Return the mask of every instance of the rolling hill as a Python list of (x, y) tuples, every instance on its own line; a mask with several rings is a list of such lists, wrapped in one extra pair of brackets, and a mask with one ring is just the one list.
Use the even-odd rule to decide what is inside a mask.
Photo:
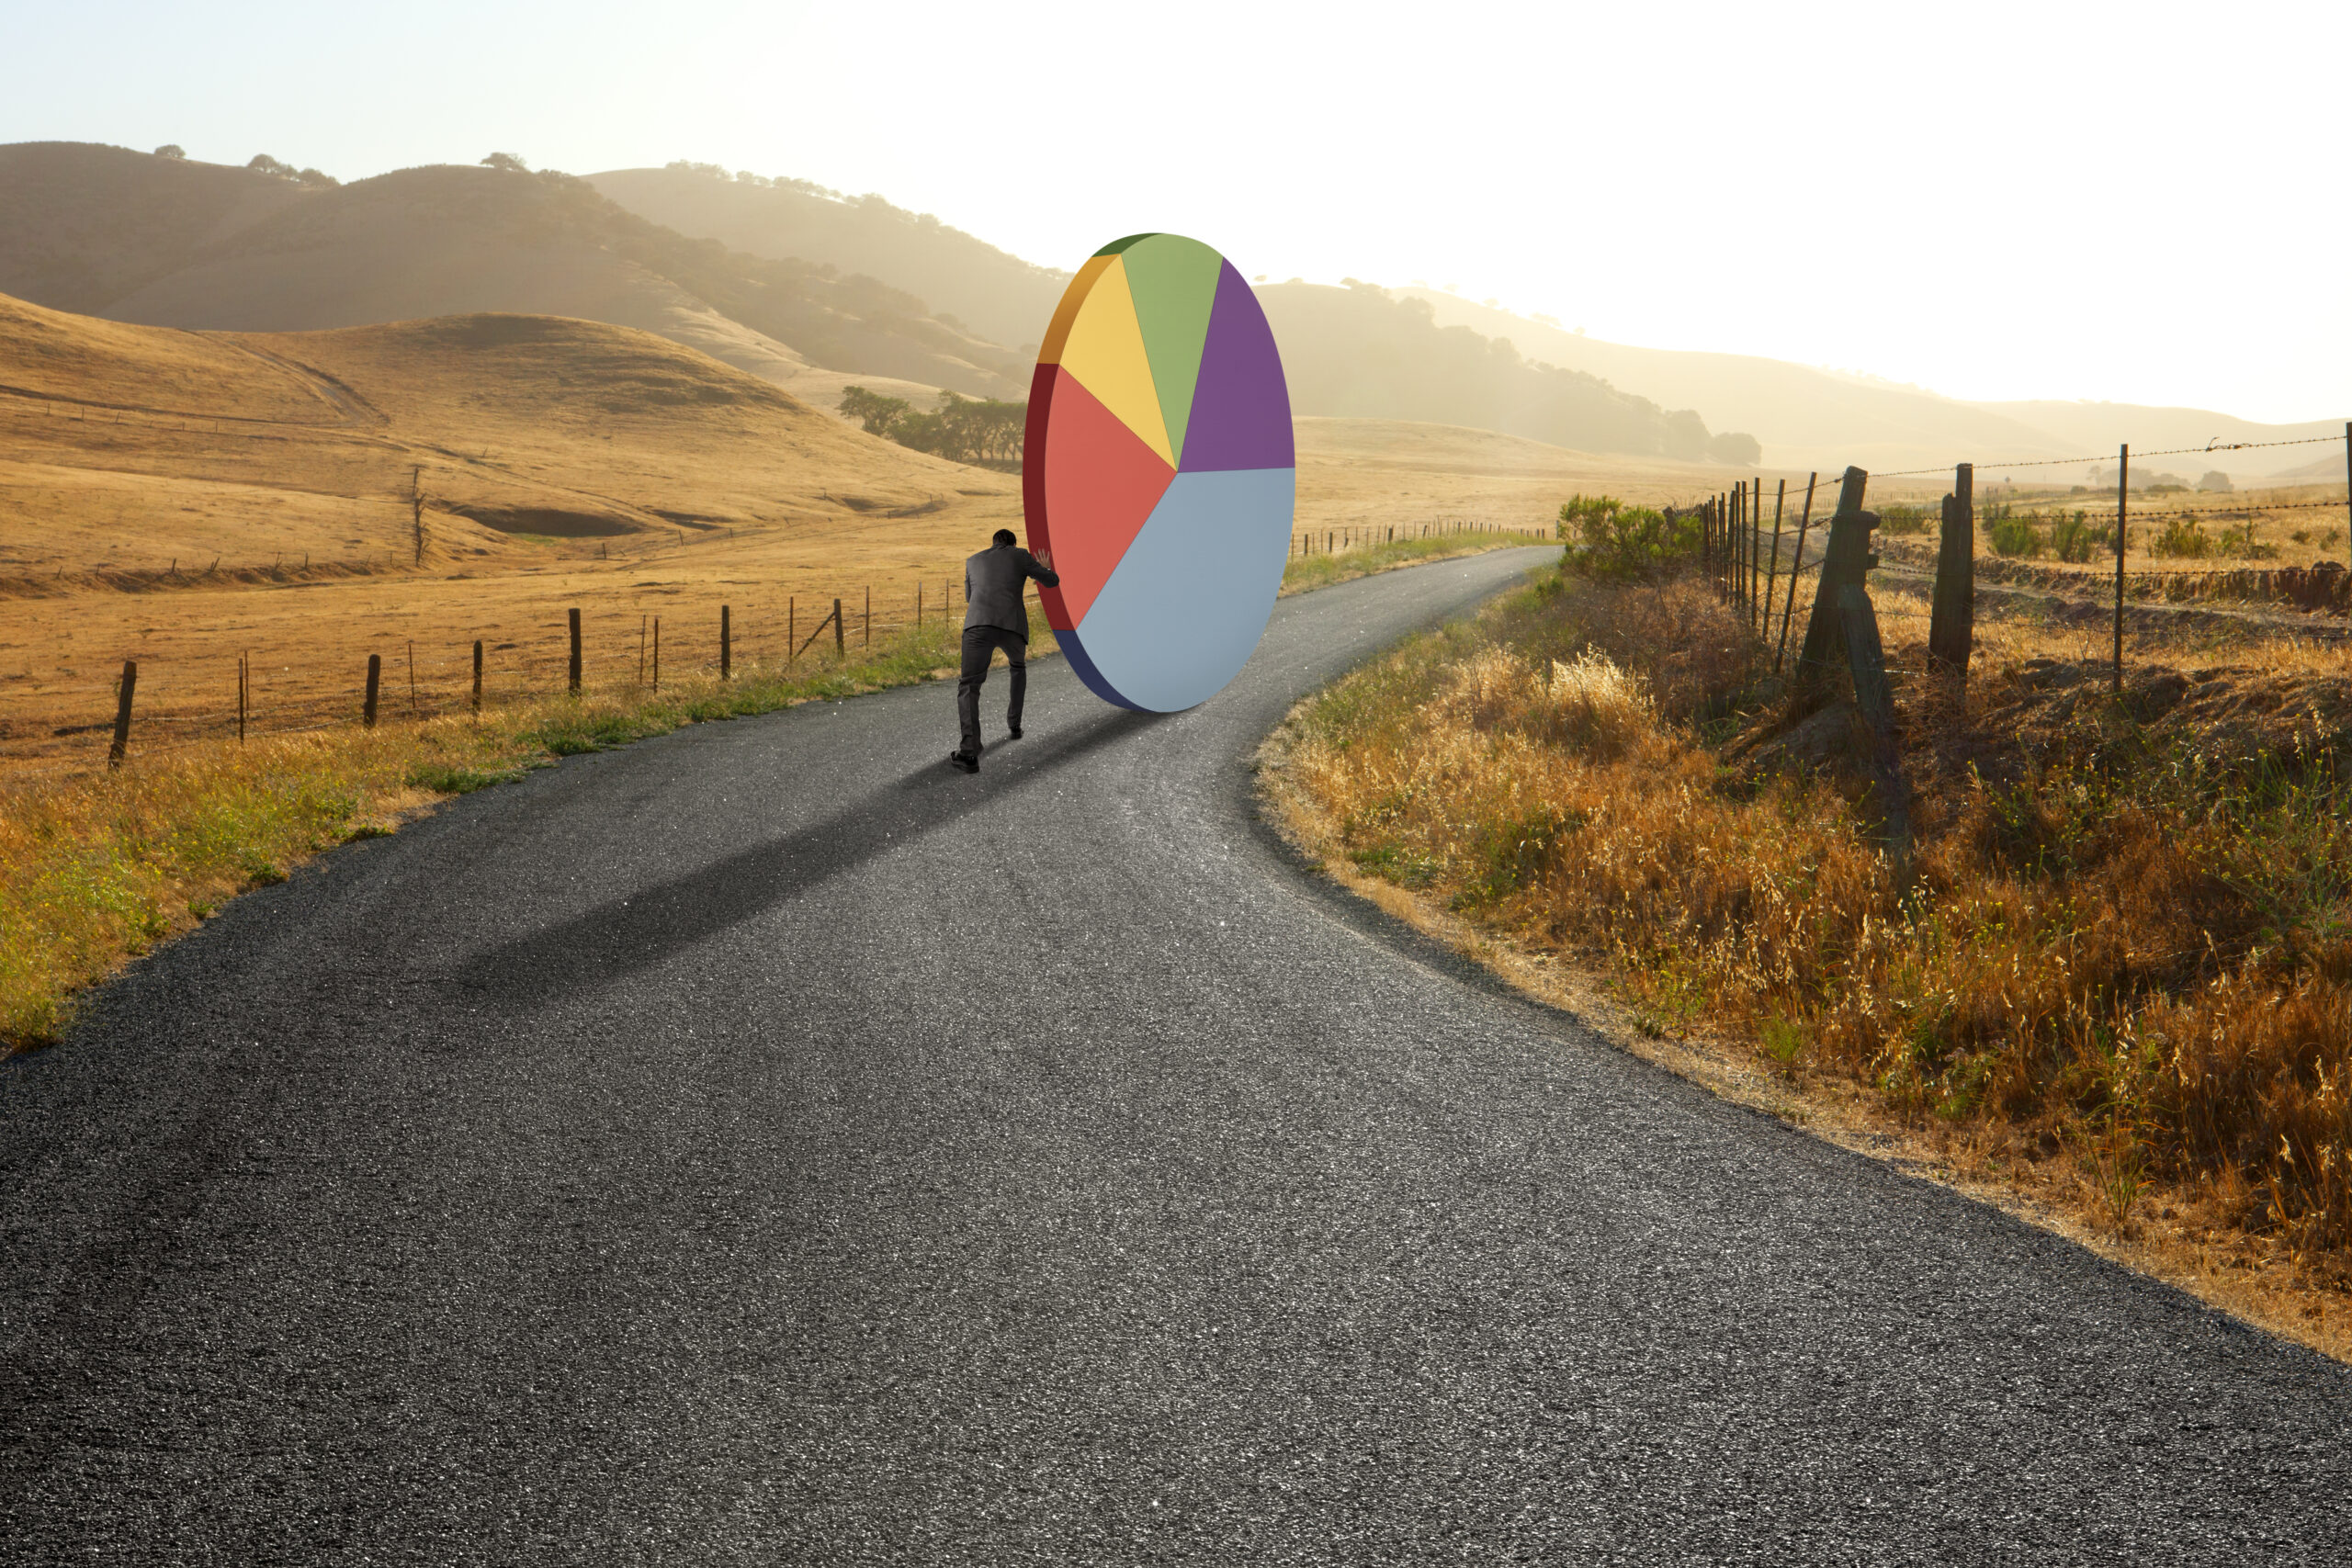
[(124, 658), (141, 660), (141, 709), (168, 735), (223, 719), (224, 674), (245, 649), (266, 666), (266, 705), (272, 726), (346, 711), (368, 653), (398, 651), (444, 687), (464, 677), (471, 638), (489, 641), (496, 690), (544, 690), (561, 680), (566, 606), (585, 608), (595, 669), (607, 680), (634, 660), (647, 617), (667, 615), (685, 664), (709, 656), (720, 604), (733, 604), (741, 658), (779, 653), (792, 604), (873, 593), (893, 612), (927, 581), (933, 606), (955, 562), (1020, 512), (1018, 479), (925, 457), (867, 435), (759, 378), (636, 329), (561, 318), (481, 314), (316, 333), (209, 333), (117, 323), (0, 298), (0, 761), (76, 748)]
[(1011, 481), (909, 451), (857, 432), (764, 380), (643, 332), (566, 318), (481, 314), (317, 333), (214, 333), (138, 326), (59, 312), (0, 296), (0, 493), (23, 526), (0, 536), (0, 579), (20, 582), (166, 560), (413, 566), (414, 493), (424, 496), (429, 558), (458, 562), (512, 550), (518, 536), (606, 538), (846, 525), (876, 513), (944, 507), (956, 494), (1009, 494)]
[(586, 176), (593, 186), (624, 208), (686, 235), (715, 238), (733, 250), (772, 259), (794, 258), (885, 279), (922, 298), (944, 321), (1031, 355), (1070, 275), (1023, 260), (932, 217), (899, 209), (878, 196), (844, 197), (796, 178), (743, 179), (710, 166), (675, 164), (664, 168), (617, 170)]
[(712, 241), (691, 241), (618, 207), (571, 175), (447, 165), (404, 170), (338, 187), (303, 187), (269, 175), (80, 144), (30, 143), (0, 150), (0, 289), (37, 303), (146, 324), (231, 331), (307, 331), (485, 311), (570, 316), (653, 332), (816, 399), (854, 378), (902, 382), (919, 391), (944, 386), (976, 396), (1021, 395), (1029, 367), (1022, 357), (932, 318), (922, 299), (873, 279), (816, 264), (743, 255)]

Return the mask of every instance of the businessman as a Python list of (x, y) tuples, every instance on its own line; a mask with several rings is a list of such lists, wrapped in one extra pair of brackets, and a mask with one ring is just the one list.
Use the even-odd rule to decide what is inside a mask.
[(995, 650), (1001, 648), (1009, 660), (1011, 686), (1006, 725), (1011, 738), (1020, 738), (1025, 692), (1025, 660), (1029, 626), (1024, 583), (1032, 577), (1046, 587), (1059, 586), (1048, 552), (1042, 559), (1017, 547), (1013, 532), (1001, 528), (994, 534), (991, 547), (967, 558), (966, 591), (967, 608), (963, 630), (961, 670), (957, 694), (961, 742), (948, 761), (967, 774), (978, 773), (981, 749), (978, 701)]

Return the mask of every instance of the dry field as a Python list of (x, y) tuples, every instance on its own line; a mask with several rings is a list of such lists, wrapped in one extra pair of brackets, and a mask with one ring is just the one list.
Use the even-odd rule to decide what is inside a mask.
[[(567, 656), (567, 609), (582, 608), (589, 685), (633, 684), (658, 615), (665, 675), (715, 664), (720, 605), (730, 605), (738, 663), (774, 662), (841, 597), (854, 647), (870, 593), (876, 637), (938, 607), (964, 557), (998, 526), (1021, 526), (1017, 479), (942, 461), (873, 438), (750, 376), (644, 333), (550, 317), (473, 316), (308, 334), (195, 333), (98, 321), (0, 299), (0, 591), (10, 609), (0, 640), (0, 769), (84, 767), (102, 754), (122, 660), (140, 660), (136, 745), (150, 750), (232, 730), (237, 657), (251, 653), (255, 726), (269, 731), (308, 727), (356, 715), (369, 653), (384, 657), (386, 711), (407, 711), (412, 648), (419, 710), (445, 710), (468, 691), (472, 641), (483, 639), (492, 700), (560, 689)], [(1469, 523), (1544, 533), (1566, 491), (1605, 487), (1639, 498), (1686, 499), (1723, 484), (1715, 470), (1589, 456), (1485, 432), (1370, 421), (1300, 420), (1301, 529)]]

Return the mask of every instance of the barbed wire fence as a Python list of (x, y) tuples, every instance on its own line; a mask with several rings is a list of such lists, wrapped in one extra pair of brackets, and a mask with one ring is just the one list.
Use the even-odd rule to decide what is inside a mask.
[[(1956, 667), (1964, 676), (1980, 597), (1994, 620), (2007, 616), (2072, 630), (2087, 646), (2092, 622), (2103, 623), (2110, 686), (2122, 690), (2128, 641), (2169, 642), (2192, 663), (2211, 664), (2254, 642), (2352, 647), (2352, 571), (2333, 551), (2340, 540), (2352, 547), (2352, 422), (2343, 435), (2169, 448), (2101, 455), (1868, 473), (1850, 468), (1833, 483), (1857, 508), (1868, 482), (1951, 476), (1933, 558), (1915, 558), (1906, 541), (1883, 536), (1867, 560), (1890, 648), (1927, 656), (1915, 674)], [(1799, 583), (1828, 565), (1826, 520), (1815, 512), (1824, 476), (1812, 474), (1796, 502), (1783, 480), (1769, 494), (1759, 475), (1711, 496), (1698, 507), (1702, 571), (1721, 597), (1745, 613), (1778, 673), (1785, 672), (1792, 624), (1804, 613)], [(2154, 503), (2130, 486), (2134, 460), (2286, 447), (2334, 446), (2345, 453), (2342, 499), (2305, 494), (2338, 482), (2302, 473), (2280, 475), (2232, 501)], [(2280, 557), (2278, 544), (2256, 538), (2257, 523), (2277, 515), (2342, 515), (2344, 530), (2296, 531), (2293, 543), (2313, 549), (2308, 564), (2256, 565)], [(2102, 467), (2114, 463), (2112, 491), (2017, 486), (2007, 478), (2017, 470)], [(1926, 510), (1895, 502), (1865, 516), (1871, 529), (1898, 520), (1906, 532), (1925, 532)], [(2233, 552), (2245, 564), (2189, 571), (2171, 562)], [(1999, 472), (2008, 499), (1977, 501), (1974, 475)], [(2202, 536), (2207, 519), (2240, 521), (2236, 538)], [(2053, 546), (2064, 564), (2038, 561)], [(1980, 596), (1978, 578), (1996, 585)]]
[[(332, 675), (315, 652), (232, 644), (196, 657), (149, 654), (108, 665), (107, 677), (43, 682), (17, 702), (39, 706), (40, 721), (19, 718), (0, 728), (0, 753), (11, 782), (56, 777), (135, 758), (161, 758), (207, 746), (448, 716), (572, 694), (604, 699), (649, 697), (685, 682), (822, 676), (847, 671), (926, 631), (942, 637), (941, 664), (954, 662), (951, 626), (965, 610), (961, 561), (903, 583), (810, 595), (796, 592), (668, 604), (660, 609), (555, 602), (530, 625), (452, 639), (444, 634), (342, 639)], [(1445, 515), (1413, 524), (1353, 523), (1293, 530), (1287, 552), (1296, 558), (1350, 555), (1403, 542), (1510, 535), (1548, 540), (1549, 528)], [(220, 570), (180, 571), (175, 562), (141, 576), (140, 585), (228, 586), (246, 580)], [(45, 602), (67, 609), (77, 596), (41, 582)], [(649, 561), (689, 547), (673, 545), (626, 558)], [(373, 645), (375, 692), (369, 693), (368, 646)], [(264, 567), (257, 581), (278, 581)]]

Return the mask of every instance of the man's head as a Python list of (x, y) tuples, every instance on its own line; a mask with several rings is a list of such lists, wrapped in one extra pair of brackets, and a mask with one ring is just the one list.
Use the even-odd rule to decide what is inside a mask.
[(1016, 536), (1012, 530), (1001, 528), (995, 532), (992, 537), (992, 544), (999, 547), (1012, 547), (1016, 542)]

